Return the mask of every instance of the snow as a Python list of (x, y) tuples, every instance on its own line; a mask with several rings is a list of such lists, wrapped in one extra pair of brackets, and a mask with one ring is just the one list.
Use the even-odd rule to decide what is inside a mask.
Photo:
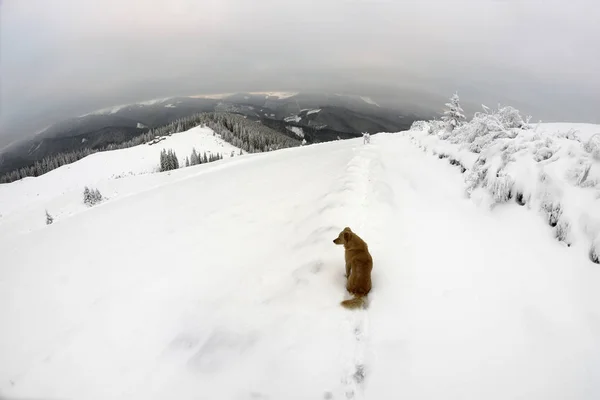
[(163, 107), (167, 108), (176, 108), (176, 105), (172, 104), (168, 104)]
[(364, 96), (360, 96), (361, 99), (365, 102), (369, 104), (374, 105), (378, 107), (381, 107), (378, 104), (369, 97)]
[(286, 129), (294, 133), (297, 137), (302, 138), (304, 138), (304, 133), (302, 128), (301, 127), (291, 126), (286, 126)]
[[(156, 163), (161, 146), (133, 148), (121, 158), (116, 151), (97, 154), (41, 177), (0, 186), (0, 255), (0, 321), (0, 393), (4, 398), (176, 399), (345, 399), (594, 399), (600, 397), (600, 270), (586, 255), (557, 243), (534, 213), (514, 204), (488, 210), (464, 196), (463, 173), (416, 146), (418, 131), (399, 134), (378, 133), (365, 146), (360, 138), (242, 156), (169, 172), (108, 179), (113, 171), (151, 168), (150, 160), (138, 159), (138, 152)], [(331, 242), (348, 225), (367, 241), (374, 259), (373, 284), (368, 310), (348, 311), (338, 305), (345, 295), (343, 250)], [(109, 199), (89, 209), (81, 204), (81, 191), (61, 193), (66, 180), (78, 178), (78, 185), (94, 182)], [(6, 209), (25, 228), (32, 222), (25, 209), (37, 204), (33, 217), (41, 223), (29, 232), (5, 223)], [(168, 137), (170, 148), (188, 135)], [(55, 216), (52, 210), (62, 208), (77, 212)], [(45, 207), (56, 220), (45, 226)], [(23, 184), (31, 185), (28, 194), (21, 190)]]
[(147, 127), (147, 126), (139, 122), (138, 122), (136, 126), (138, 129), (142, 129)]
[[(165, 98), (161, 98), (155, 99), (134, 103), (127, 104), (117, 105), (87, 113), (79, 116), (79, 118), (91, 115), (109, 115), (114, 114), (125, 108), (133, 106), (153, 105), (168, 101), (170, 97)], [(168, 107), (169, 105), (164, 106)]]
[(309, 115), (317, 113), (321, 111), (321, 109), (313, 109), (308, 111), (307, 111), (306, 115)]
[(194, 98), (202, 98), (220, 100), (218, 99), (223, 99), (234, 94), (235, 93), (231, 92), (229, 93), (221, 93), (205, 94), (195, 95), (189, 96), (187, 97)]
[(294, 92), (276, 91), (272, 92), (266, 91), (260, 91), (258, 92), (249, 92), (252, 94), (257, 94), (264, 95), (270, 97), (276, 97), (281, 100), (289, 98), (298, 95), (298, 92)]
[[(180, 165), (184, 165), (185, 157), (190, 155), (194, 146), (198, 152), (221, 153), (225, 158), (229, 157), (232, 151), (239, 155), (239, 149), (224, 141), (209, 128), (196, 127), (188, 131), (174, 134), (153, 145), (146, 144), (129, 148), (92, 154), (74, 163), (58, 168), (38, 177), (29, 177), (10, 184), (0, 184), (0, 213), (4, 214), (0, 222), (0, 241), (4, 234), (9, 235), (16, 232), (25, 232), (42, 227), (41, 222), (36, 216), (46, 208), (55, 217), (66, 216), (84, 208), (76, 206), (80, 200), (85, 185), (97, 186), (103, 194), (111, 198), (116, 198), (136, 192), (135, 185), (129, 187), (129, 181), (115, 178), (153, 173), (158, 169), (161, 149), (172, 149), (176, 152)], [(64, 199), (56, 199), (60, 195), (65, 195)], [(63, 204), (66, 198), (68, 203)]]
[[(548, 228), (548, 235), (553, 235), (566, 245), (592, 258), (592, 253), (600, 254), (600, 134), (600, 126), (588, 124), (574, 124), (544, 123), (532, 124), (526, 129), (505, 126), (489, 132), (490, 124), (482, 119), (476, 119), (449, 134), (438, 122), (418, 123), (407, 133), (418, 146), (439, 158), (443, 158), (464, 170), (464, 188), (467, 194), (480, 205), (493, 208), (508, 202), (517, 202), (534, 212)], [(495, 119), (490, 119), (494, 125), (500, 123)]]
[(300, 122), (302, 118), (300, 116), (296, 115), (292, 115), (292, 116), (285, 117), (284, 120), (286, 122), (296, 122), (296, 123)]
[(153, 105), (167, 101), (172, 98), (168, 97), (164, 97), (166, 98), (159, 98), (145, 101), (136, 103), (138, 105)]

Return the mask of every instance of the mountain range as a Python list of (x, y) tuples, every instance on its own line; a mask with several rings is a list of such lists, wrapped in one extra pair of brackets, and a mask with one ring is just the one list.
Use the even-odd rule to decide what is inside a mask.
[(241, 93), (163, 98), (139, 103), (115, 106), (90, 113), (56, 123), (29, 139), (13, 143), (0, 151), (0, 174), (31, 165), (37, 161), (56, 154), (86, 149), (103, 149), (112, 144), (119, 144), (179, 119), (203, 112), (224, 112), (242, 115), (251, 120), (258, 121), (281, 134), (296, 138), (306, 139), (310, 143), (357, 137), (363, 132), (371, 133), (397, 131), (408, 129), (414, 120), (425, 118), (416, 114), (381, 105), (369, 97), (335, 94), (311, 93)]

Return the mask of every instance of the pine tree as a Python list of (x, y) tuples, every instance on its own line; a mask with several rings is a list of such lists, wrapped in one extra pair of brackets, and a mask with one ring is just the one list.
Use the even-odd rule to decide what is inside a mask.
[(190, 159), (190, 163), (191, 165), (195, 165), (199, 164), (199, 158), (195, 148), (193, 148), (192, 153)]
[(186, 156), (185, 167), (189, 167), (190, 165), (190, 161), (189, 157)]
[(87, 206), (92, 206), (102, 201), (103, 200), (103, 196), (101, 194), (98, 189), (90, 189), (86, 186), (85, 186), (83, 195), (84, 199), (83, 200), (84, 204), (89, 205)]
[(48, 212), (46, 209), (45, 213), (46, 211), (46, 224), (49, 225), (53, 223), (53, 219), (54, 219)]
[(452, 131), (459, 126), (463, 124), (466, 119), (464, 112), (460, 105), (459, 97), (457, 93), (456, 93), (450, 98), (450, 102), (445, 104), (448, 109), (444, 111), (444, 115), (441, 119), (446, 123), (447, 130)]

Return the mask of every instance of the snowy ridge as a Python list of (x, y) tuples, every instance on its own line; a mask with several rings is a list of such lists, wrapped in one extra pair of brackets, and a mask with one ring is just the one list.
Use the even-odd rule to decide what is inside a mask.
[(296, 115), (292, 115), (292, 116), (285, 117), (284, 120), (286, 122), (299, 122), (302, 118), (300, 116)]
[(555, 238), (588, 254), (592, 261), (597, 262), (600, 257), (600, 133), (600, 126), (584, 124), (574, 126), (567, 124), (540, 124), (523, 128), (506, 128), (505, 132), (487, 133), (481, 121), (473, 121), (459, 128), (452, 134), (435, 123), (418, 123), (407, 133), (422, 149), (459, 167), (465, 175), (465, 187), (467, 195), (485, 207), (494, 207), (505, 202), (515, 202), (541, 214), (551, 228)]
[(160, 103), (165, 102), (173, 98), (171, 97), (167, 97), (165, 98), (160, 98), (133, 103), (118, 105), (98, 110), (88, 113), (79, 116), (79, 118), (84, 117), (90, 115), (109, 115), (114, 114), (125, 108), (134, 106), (153, 105)]
[[(340, 186), (331, 191), (344, 193), (348, 209), (345, 213), (350, 217), (348, 223), (353, 230), (364, 237), (377, 238), (379, 232), (385, 230), (386, 222), (395, 206), (394, 192), (387, 183), (384, 166), (381, 161), (381, 155), (377, 147), (354, 148), (354, 157), (349, 161), (344, 174), (339, 180)], [(354, 334), (348, 340), (347, 359), (344, 363), (344, 370), (342, 379), (345, 397), (360, 399), (365, 398), (363, 384), (370, 371), (368, 349), (370, 344), (369, 327), (369, 309), (348, 314), (347, 323), (348, 329)], [(364, 212), (364, 210), (378, 210), (378, 212)], [(344, 217), (340, 215), (336, 219), (341, 221)]]
[[(465, 198), (461, 171), (411, 145), (415, 132), (397, 134), (378, 133), (364, 146), (361, 138), (317, 144), (243, 156), (182, 169), (99, 181), (99, 189), (111, 198), (100, 204), (56, 219), (52, 225), (44, 225), (43, 208), (51, 201), (57, 208), (79, 207), (80, 201), (58, 191), (38, 203), (40, 213), (31, 216), (16, 205), (11, 214), (15, 224), (0, 224), (0, 321), (0, 395), (9, 398), (162, 399), (375, 399), (444, 399), (485, 400), (570, 398), (594, 399), (600, 396), (600, 323), (600, 270), (585, 257), (554, 240), (534, 214), (521, 207), (497, 207), (493, 212)], [(331, 241), (348, 225), (367, 242), (374, 261), (372, 290), (365, 310), (348, 311), (339, 305), (346, 295), (342, 248)], [(32, 218), (41, 221), (38, 228), (27, 231)], [(10, 183), (0, 199), (19, 186)], [(63, 178), (57, 174), (49, 189)]]
[(304, 138), (304, 133), (302, 128), (301, 127), (291, 126), (286, 126), (286, 129), (294, 133), (297, 137), (302, 138)]
[(103, 194), (113, 199), (141, 189), (138, 185), (139, 180), (132, 183), (128, 178), (140, 175), (152, 174), (158, 171), (161, 149), (172, 149), (176, 152), (181, 167), (194, 148), (201, 153), (220, 153), (225, 159), (230, 158), (232, 151), (236, 157), (241, 150), (224, 141), (209, 128), (197, 127), (184, 132), (177, 133), (167, 137), (155, 144), (146, 144), (124, 149), (92, 154), (74, 163), (63, 166), (38, 177), (29, 177), (12, 183), (0, 185), (0, 228), (0, 238), (3, 232), (11, 234), (45, 227), (39, 216), (47, 208), (51, 215), (59, 219), (85, 209), (80, 203), (81, 195), (85, 186), (91, 185), (99, 188)]
[(378, 107), (380, 107), (376, 102), (369, 97), (364, 96), (360, 96), (361, 99), (365, 102), (369, 104), (374, 105)]

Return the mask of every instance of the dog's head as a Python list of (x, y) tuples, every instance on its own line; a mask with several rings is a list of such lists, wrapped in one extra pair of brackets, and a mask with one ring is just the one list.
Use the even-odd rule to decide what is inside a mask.
[(340, 233), (337, 238), (333, 240), (334, 243), (338, 245), (342, 245), (346, 244), (350, 241), (352, 233), (351, 229), (349, 227), (345, 227)]

